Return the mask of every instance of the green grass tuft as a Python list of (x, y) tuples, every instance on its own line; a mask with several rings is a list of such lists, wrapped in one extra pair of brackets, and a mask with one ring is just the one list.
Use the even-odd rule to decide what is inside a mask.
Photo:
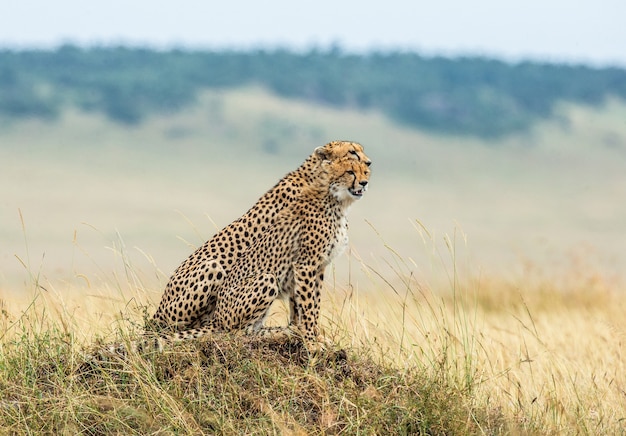
[(0, 427), (14, 434), (44, 433), (53, 434), (273, 434), (498, 434), (507, 430), (503, 416), (496, 410), (475, 402), (469, 394), (450, 383), (445, 371), (438, 372), (418, 368), (400, 369), (374, 361), (355, 349), (328, 351), (316, 356), (309, 356), (304, 348), (293, 342), (275, 342), (234, 335), (220, 335), (200, 341), (174, 344), (161, 353), (131, 354), (123, 358), (111, 356), (107, 359), (88, 359), (71, 336), (54, 329), (40, 335), (27, 335), (5, 344), (0, 372)]

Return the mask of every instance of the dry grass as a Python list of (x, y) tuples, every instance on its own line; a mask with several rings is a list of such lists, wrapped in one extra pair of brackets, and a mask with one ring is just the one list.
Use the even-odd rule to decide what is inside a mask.
[[(390, 250), (385, 273), (360, 265), (372, 278), (372, 284), (329, 285), (324, 303), (324, 331), (340, 349), (347, 350), (347, 359), (333, 351), (308, 362), (297, 345), (262, 343), (239, 337), (217, 337), (202, 342), (175, 345), (162, 354), (131, 355), (126, 359), (86, 364), (81, 351), (94, 342), (135, 337), (154, 303), (139, 277), (129, 270), (127, 275), (99, 288), (99, 295), (80, 287), (33, 283), (33, 299), (3, 301), (0, 380), (0, 426), (20, 434), (42, 429), (46, 432), (119, 433), (223, 433), (342, 434), (399, 432), (429, 434), (614, 434), (626, 432), (626, 375), (624, 348), (626, 298), (623, 286), (582, 269), (573, 268), (560, 278), (527, 266), (519, 279), (465, 278), (451, 269), (447, 286), (428, 284), (428, 277), (415, 275), (412, 264)], [(271, 322), (283, 322), (282, 308), (278, 307)]]

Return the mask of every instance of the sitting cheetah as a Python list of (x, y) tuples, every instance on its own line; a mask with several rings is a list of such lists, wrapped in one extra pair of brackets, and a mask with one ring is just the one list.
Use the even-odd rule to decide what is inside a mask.
[[(277, 331), (288, 335), (294, 332), (315, 349), (319, 347), (318, 321), (321, 285), (325, 268), (347, 245), (347, 212), (352, 203), (362, 197), (368, 186), (370, 161), (360, 161), (348, 158), (331, 161), (325, 160), (320, 165), (321, 170), (315, 182), (303, 188), (301, 194), (289, 205), (279, 212), (273, 224), (238, 258), (219, 288), (215, 310), (205, 319), (203, 327), (177, 332), (167, 338), (177, 340), (191, 339), (217, 331), (245, 330), (251, 333), (263, 334)], [(271, 303), (278, 298), (290, 299), (290, 326), (286, 328), (264, 328), (263, 324)]]
[(319, 174), (322, 170), (322, 162), (328, 160), (348, 159), (357, 162), (370, 162), (359, 143), (347, 141), (334, 141), (315, 149), (299, 168), (288, 174), (259, 199), (257, 203), (240, 218), (224, 228), (199, 248), (178, 267), (170, 278), (158, 308), (149, 327), (160, 329), (166, 327), (173, 330), (184, 330), (202, 326), (215, 308), (218, 290), (235, 262), (244, 250), (248, 249), (260, 235), (264, 233), (275, 221), (278, 213), (284, 208), (292, 204), (304, 189), (318, 181)]

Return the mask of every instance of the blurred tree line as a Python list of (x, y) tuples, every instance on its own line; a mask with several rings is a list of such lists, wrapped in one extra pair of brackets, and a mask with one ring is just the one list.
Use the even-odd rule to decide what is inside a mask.
[(65, 106), (74, 105), (84, 110), (102, 112), (115, 121), (131, 124), (138, 123), (151, 113), (177, 110), (192, 103), (202, 88), (231, 88), (249, 84), (259, 84), (282, 96), (335, 106), (380, 110), (399, 122), (435, 131), (491, 137), (526, 129), (534, 120), (550, 116), (556, 102), (565, 101), (594, 105), (601, 104), (608, 95), (626, 99), (626, 70), (617, 68), (600, 68), (527, 62), (513, 64), (477, 57), (450, 58), (422, 56), (404, 52), (376, 52), (361, 55), (344, 53), (338, 48), (297, 53), (284, 50), (220, 51), (157, 50), (122, 47), (102, 47), (82, 48), (66, 45), (54, 50), (0, 50), (0, 115), (14, 117), (34, 117), (55, 118)]

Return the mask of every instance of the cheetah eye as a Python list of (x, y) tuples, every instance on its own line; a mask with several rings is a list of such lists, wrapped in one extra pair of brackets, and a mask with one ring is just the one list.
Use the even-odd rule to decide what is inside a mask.
[(354, 171), (350, 170), (346, 171), (347, 173), (347, 174), (351, 175), (355, 175)]
[(349, 153), (356, 156), (357, 155), (357, 151), (355, 150), (350, 150)]

